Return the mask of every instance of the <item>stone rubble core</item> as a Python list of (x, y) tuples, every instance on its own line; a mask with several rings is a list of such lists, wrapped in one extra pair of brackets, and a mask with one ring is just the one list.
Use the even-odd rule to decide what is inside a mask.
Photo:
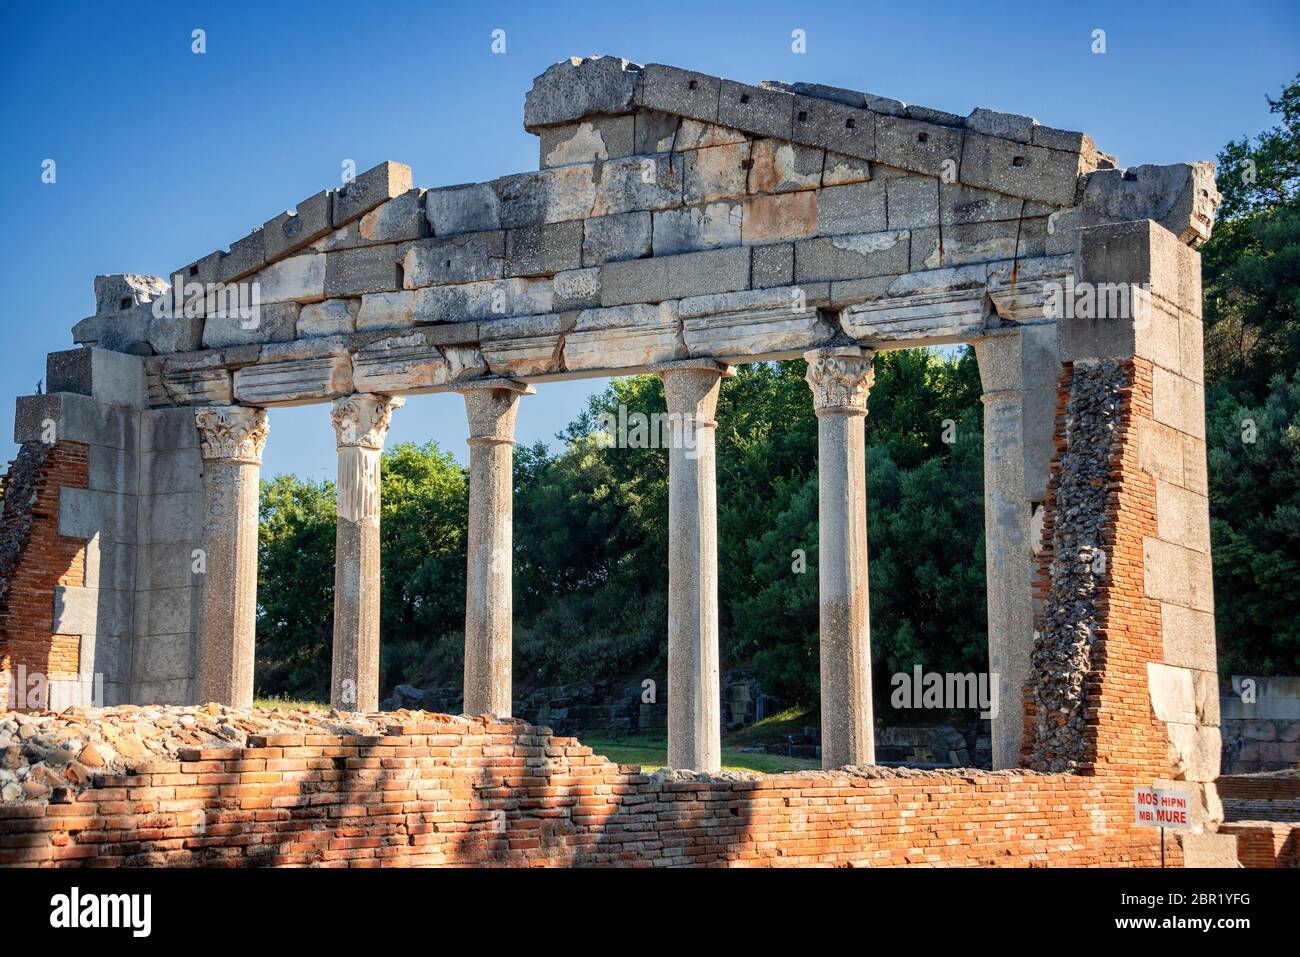
[[(1219, 201), (1212, 163), (1120, 168), (1086, 136), (981, 108), (966, 117), (809, 82), (749, 85), (674, 67), (595, 57), (562, 61), (538, 76), (524, 102), (524, 127), (539, 136), (539, 169), (483, 182), (419, 189), (408, 167), (387, 161), (276, 216), (245, 237), (162, 278), (133, 275), (96, 277), (96, 312), (72, 329), (79, 348), (48, 357), (48, 394), (18, 398), (15, 441), (55, 443), (34, 481), (26, 459), (13, 475), (38, 504), (0, 546), (12, 599), (0, 607), (0, 672), (26, 709), (45, 705), (17, 682), (20, 669), (57, 674), (60, 700), (102, 686), (103, 701), (252, 706), (258, 485), (268, 408), (333, 402), (341, 468), (331, 704), (366, 712), (378, 706), (378, 462), (388, 415), (406, 394), (461, 393), (471, 431), (464, 696), (469, 710), (505, 718), (511, 710), (512, 445), (520, 398), (549, 380), (647, 373), (663, 376), (673, 433), (669, 482), (668, 741), (672, 767), (713, 772), (720, 766), (714, 434), (718, 388), (735, 364), (806, 357), (819, 428), (821, 685), (825, 768), (872, 762), (865, 429), (872, 355), (881, 350), (964, 343), (975, 348), (983, 387), (989, 664), (999, 696), (991, 736), (995, 767), (1194, 784), (1202, 830), (1186, 840), (1189, 861), (1225, 860), (1214, 788), (1219, 740), (1205, 461), (1199, 245), (1208, 239)], [(1096, 368), (1124, 370), (1120, 406), (1102, 418), (1087, 386)], [(1105, 560), (1097, 573), (1080, 568), (1085, 554)], [(1109, 435), (1105, 478), (1098, 445)]]

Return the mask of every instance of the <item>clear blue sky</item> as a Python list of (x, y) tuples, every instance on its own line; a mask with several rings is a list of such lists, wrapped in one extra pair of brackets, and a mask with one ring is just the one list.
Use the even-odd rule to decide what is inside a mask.
[[(476, 181), (536, 168), (537, 140), (522, 129), (522, 100), (535, 76), (564, 56), (603, 53), (677, 65), (749, 82), (771, 79), (814, 81), (868, 91), (965, 115), (976, 105), (1033, 115), (1045, 124), (1087, 131), (1124, 165), (1210, 159), (1227, 140), (1270, 126), (1265, 100), (1300, 70), (1300, 3), (905, 4), (901, 3), (572, 3), (169, 3), (50, 3), (6, 4), (0, 15), (0, 127), (3, 131), (0, 268), (0, 455), (12, 458), (12, 398), (33, 392), (47, 352), (72, 347), (71, 324), (93, 312), (93, 275), (126, 272), (165, 274), (242, 236), (285, 208), (337, 182), (345, 158), (362, 170), (386, 158), (408, 163), (421, 187)], [(315, 478), (333, 476), (335, 451), (324, 407), (273, 411), (264, 475), (290, 470)], [(459, 396), (416, 398), (396, 416), (391, 441), (435, 439), (462, 458), (467, 429)], [(544, 384), (520, 411), (520, 440), (552, 439), (600, 383)], [(206, 30), (207, 53), (191, 53), (191, 31)], [(57, 161), (57, 183), (41, 184), (41, 163)], [(506, 31), (506, 54), (490, 52), (494, 29)], [(1106, 53), (1091, 53), (1093, 30), (1106, 30)], [(790, 51), (794, 29), (806, 31), (807, 52)]]

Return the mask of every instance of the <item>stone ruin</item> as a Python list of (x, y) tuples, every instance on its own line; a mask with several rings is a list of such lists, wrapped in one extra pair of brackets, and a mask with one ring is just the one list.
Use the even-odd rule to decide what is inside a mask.
[[(18, 398), (14, 439), (21, 444), (0, 535), (0, 662), (11, 707), (82, 700), (101, 687), (104, 703), (252, 705), (257, 572), (258, 479), (270, 408), (329, 402), (340, 460), (331, 705), (346, 712), (378, 709), (379, 455), (405, 394), (461, 393), (471, 429), (464, 694), (466, 714), (507, 717), (511, 704), (511, 448), (521, 401), (552, 380), (646, 373), (662, 376), (673, 430), (669, 482), (668, 750), (671, 767), (716, 773), (720, 763), (714, 436), (718, 386), (734, 364), (803, 357), (819, 425), (822, 744), (826, 769), (873, 764), (866, 526), (865, 415), (876, 351), (964, 343), (974, 347), (983, 379), (989, 664), (1004, 704), (993, 723), (993, 767), (1104, 779), (1107, 814), (1123, 814), (1121, 785), (1179, 779), (1196, 789), (1197, 831), (1182, 844), (1187, 862), (1232, 859), (1217, 825), (1218, 705), (1207, 501), (1199, 245), (1209, 237), (1219, 199), (1210, 163), (1122, 167), (1083, 134), (980, 108), (965, 117), (810, 82), (749, 85), (673, 67), (598, 57), (561, 61), (537, 78), (525, 101), (524, 127), (540, 137), (540, 169), (479, 183), (417, 189), (408, 166), (386, 161), (337, 189), (326, 189), (169, 277), (97, 276), (95, 314), (72, 327), (77, 348), (48, 356), (47, 393)], [(21, 671), (48, 675), (47, 702), (22, 701)]]

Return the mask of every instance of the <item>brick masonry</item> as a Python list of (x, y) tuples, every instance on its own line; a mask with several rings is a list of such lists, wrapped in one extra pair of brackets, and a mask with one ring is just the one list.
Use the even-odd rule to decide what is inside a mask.
[[(391, 727), (387, 736), (273, 735), (251, 739), (248, 749), (182, 751), (182, 761), (145, 764), (133, 776), (102, 779), (67, 803), (0, 806), (0, 864), (37, 866), (362, 866), (487, 865), (548, 866), (1157, 866), (1160, 854), (1157, 831), (1133, 826), (1130, 782), (1120, 778), (1023, 772), (929, 772), (880, 769), (742, 776), (649, 775), (611, 763), (577, 742), (519, 722), (453, 721)], [(1182, 863), (1179, 845), (1169, 840), (1170, 865)]]

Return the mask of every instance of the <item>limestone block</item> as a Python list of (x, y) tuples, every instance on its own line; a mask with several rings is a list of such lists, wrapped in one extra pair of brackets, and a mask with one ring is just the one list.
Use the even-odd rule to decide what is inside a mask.
[(479, 282), (450, 286), (431, 286), (410, 293), (415, 298), (414, 315), (417, 322), (460, 322), (468, 320), (491, 319), (509, 316), (542, 314), (553, 311), (554, 299), (553, 280), (540, 278), (510, 278), (497, 281)]
[(607, 262), (642, 258), (650, 256), (652, 251), (652, 213), (648, 211), (635, 211), (626, 213), (585, 219), (582, 259), (583, 266), (598, 266)]
[(1150, 219), (1158, 223), (1175, 235), (1183, 243), (1196, 248), (1210, 238), (1221, 197), (1215, 183), (1214, 163), (1198, 162), (1189, 164), (1147, 165), (1125, 169), (1098, 170), (1087, 175), (1081, 197), (1082, 225)]
[(500, 199), (490, 183), (475, 183), (428, 190), (425, 196), (425, 208), (426, 216), (435, 236), (441, 236), (497, 230), (501, 228), (500, 211)]
[(583, 220), (573, 220), (559, 223), (547, 223), (513, 229), (506, 234), (505, 275), (510, 277), (550, 275), (565, 270), (579, 268), (582, 264)]
[(1183, 464), (1182, 435), (1176, 430), (1151, 420), (1143, 418), (1138, 421), (1138, 459), (1140, 468), (1161, 480), (1185, 487)]
[[(748, 191), (750, 143), (738, 143), (704, 148), (684, 154), (684, 193), (680, 193), (687, 204), (705, 203), (723, 199), (743, 198)], [(679, 168), (683, 161), (677, 160)]]
[(1009, 259), (1043, 257), (1045, 253), (1046, 217), (1033, 219), (974, 223), (946, 226), (942, 229), (919, 229), (912, 232), (912, 269), (937, 268), (941, 266)]
[(258, 284), (260, 302), (264, 305), (270, 303), (296, 301), (302, 303), (320, 301), (327, 298), (325, 293), (326, 273), (326, 254), (308, 253), (289, 257), (272, 264), (255, 275), (252, 280)]
[(295, 336), (299, 307), (297, 303), (290, 301), (263, 303), (250, 311), (248, 317), (244, 318), (235, 313), (219, 316), (210, 316), (204, 321), (203, 344), (208, 349), (251, 343), (283, 342), (292, 340)]
[(330, 298), (351, 296), (402, 289), (399, 248), (396, 244), (381, 244), (334, 251), (325, 255), (325, 296)]
[(718, 110), (718, 124), (765, 136), (777, 137), (786, 140), (790, 140), (795, 97), (783, 91), (751, 86), (723, 79), (720, 84)]
[(552, 277), (553, 298), (552, 309), (556, 312), (593, 308), (600, 305), (600, 270), (596, 267), (575, 269), (557, 273)]
[(191, 636), (187, 633), (151, 635), (137, 639), (135, 653), (135, 676), (138, 681), (150, 683), (174, 683), (180, 679), (188, 679), (193, 672), (193, 652)]
[(142, 452), (140, 456), (140, 489), (142, 495), (182, 492), (202, 492), (201, 458), (195, 448), (177, 448)]
[(98, 536), (101, 543), (112, 542), (131, 545), (136, 544), (136, 496), (112, 491), (95, 491), (87, 489), (64, 487), (59, 493), (58, 534), (88, 540)]
[(660, 64), (648, 64), (643, 67), (635, 93), (635, 101), (639, 106), (713, 123), (719, 122), (718, 117), (720, 90), (719, 78)]
[(873, 158), (885, 165), (941, 178), (947, 171), (956, 172), (962, 159), (962, 131), (929, 123), (889, 116), (878, 116), (876, 123), (876, 150)]
[(794, 112), (791, 138), (802, 143), (823, 147), (852, 156), (870, 160), (877, 157), (877, 116), (864, 108), (795, 94)]
[(515, 316), (482, 325), (480, 349), (492, 375), (514, 377), (545, 374), (560, 371), (563, 343), (564, 321), (560, 315)]
[(845, 332), (858, 341), (872, 343), (932, 338), (949, 339), (971, 336), (984, 328), (987, 316), (986, 298), (982, 289), (956, 289), (882, 297), (849, 306), (840, 313), (840, 322)]
[(800, 192), (749, 197), (744, 201), (743, 212), (742, 238), (747, 244), (801, 238), (814, 235), (818, 232), (817, 191), (801, 191)]
[(651, 110), (642, 110), (635, 114), (636, 132), (636, 153), (640, 154), (687, 151), (716, 146), (746, 142), (750, 138), (737, 129)]
[(1165, 663), (1172, 666), (1210, 672), (1217, 668), (1214, 616), (1208, 612), (1195, 610), (1167, 602), (1161, 602), (1161, 613), (1163, 656)]
[(794, 282), (794, 243), (755, 245), (752, 251), (751, 284), (756, 289), (764, 289), (776, 286), (788, 286)]
[(291, 405), (335, 398), (353, 392), (351, 361), (343, 337), (329, 337), (266, 346), (263, 351), (262, 364), (238, 369), (234, 376), (234, 391), (236, 399), (244, 403), (259, 406)]
[[(1055, 207), (1044, 203), (1028, 201), (1019, 197), (1010, 196), (958, 183), (941, 183), (939, 187), (940, 209), (940, 221), (945, 226), (969, 223), (1016, 219), (1051, 215), (1055, 213)], [(1073, 242), (1068, 252), (1073, 253)]]
[(499, 230), (486, 232), (464, 233), (448, 238), (425, 239), (407, 246), (402, 263), (404, 287), (408, 290), (430, 285), (450, 284), (498, 279), (503, 276), (506, 232)]
[(1237, 854), (1237, 838), (1236, 834), (1218, 833), (1197, 833), (1186, 832), (1178, 834), (1178, 839), (1182, 847), (1185, 868), (1235, 868), (1240, 867)]
[(1143, 553), (1146, 597), (1205, 612), (1213, 612), (1213, 590), (1210, 558), (1208, 554), (1191, 550), (1153, 538), (1143, 538)]
[[(499, 202), (500, 226), (507, 228), (585, 218), (592, 215), (596, 196), (595, 165), (583, 164), (503, 177), (490, 182)], [(624, 209), (613, 209), (607, 211), (620, 212)]]
[(1204, 389), (1201, 385), (1156, 366), (1152, 373), (1152, 413), (1155, 420), (1197, 439), (1204, 440), (1205, 432)]
[(573, 330), (566, 335), (563, 350), (565, 368), (570, 371), (612, 369), (622, 370), (647, 367), (655, 363), (684, 357), (684, 350), (679, 348), (679, 324), (672, 304), (663, 303), (659, 305), (636, 304), (609, 308), (584, 310), (579, 313)]
[(386, 161), (361, 174), (334, 193), (332, 223), (337, 228), (366, 213), (388, 200), (407, 192), (412, 188), (411, 167), (390, 161)]
[(357, 314), (355, 326), (358, 332), (372, 330), (403, 329), (415, 325), (418, 303), (416, 293), (409, 291), (370, 294), (361, 296), (361, 304)]
[(828, 150), (826, 151), (820, 185), (826, 187), (856, 183), (872, 179), (869, 161)]
[(1201, 493), (1191, 492), (1176, 485), (1156, 480), (1156, 516), (1158, 533), (1161, 539), (1195, 551), (1210, 553), (1209, 505), (1207, 496)]
[(706, 205), (659, 211), (653, 214), (653, 252), (657, 256), (678, 254), (703, 249), (737, 245), (741, 242), (742, 209), (738, 203), (717, 202)]
[(1032, 117), (998, 112), (981, 107), (976, 109), (966, 118), (965, 125), (970, 129), (989, 136), (1012, 140), (1016, 142), (1027, 144), (1032, 142), (1033, 127), (1038, 124)]
[(160, 380), (166, 400), (176, 405), (229, 404), (233, 399), (232, 373), (224, 368), (163, 372)]
[(926, 177), (905, 176), (890, 179), (886, 182), (887, 192), (888, 228), (895, 229), (939, 226), (941, 180)]
[(1152, 293), (1197, 318), (1202, 314), (1200, 256), (1181, 242), (1173, 233), (1150, 220), (1138, 221), (1082, 228), (1079, 232), (1080, 281), (1149, 284)]
[(1193, 725), (1197, 724), (1196, 711), (1196, 702), (1192, 670), (1156, 663), (1147, 663), (1148, 688), (1153, 710), (1159, 720), (1167, 723), (1172, 722)]
[(825, 235), (878, 232), (887, 229), (887, 187), (885, 181), (871, 181), (861, 183), (823, 188), (818, 193), (818, 232)]
[(234, 282), (262, 268), (265, 263), (265, 238), (262, 228), (255, 229), (247, 236), (231, 244), (229, 251), (217, 264), (217, 281), (225, 283)]
[(1166, 727), (1170, 740), (1170, 759), (1174, 775), (1192, 782), (1214, 782), (1219, 775), (1222, 744), (1220, 729), (1216, 726), (1201, 726), (1183, 723), (1168, 723)]
[(152, 305), (147, 304), (131, 304), (116, 312), (106, 313), (84, 319), (74, 325), (72, 330), (74, 342), (85, 345), (96, 345), (103, 349), (137, 355), (148, 355), (152, 350), (149, 341), (149, 327), (153, 317)]
[(649, 259), (613, 262), (601, 266), (601, 306), (611, 306), (642, 302), (655, 302), (690, 296), (747, 289), (749, 278), (749, 250), (743, 246)]
[(774, 193), (818, 188), (821, 184), (825, 153), (822, 149), (769, 139), (754, 140), (750, 156), (751, 163), (748, 180), (748, 193)]
[(92, 444), (88, 449), (88, 489), (134, 494), (138, 486), (139, 478), (139, 455), (133, 450), (122, 449)]
[(450, 367), (441, 349), (428, 341), (430, 337), (420, 330), (409, 334), (380, 338), (365, 348), (353, 353), (353, 379), (356, 390), (363, 393), (387, 395), (398, 394), (447, 385), (451, 378)]
[(1219, 727), (1221, 723), (1220, 714), (1220, 695), (1217, 671), (1195, 670), (1193, 675), (1197, 725)]
[[(1054, 289), (1064, 289), (1068, 280), (1072, 279), (1074, 267), (1073, 257), (1061, 256), (1008, 261), (988, 265), (987, 287), (989, 295), (1001, 319), (1008, 322), (1027, 323), (1053, 316), (1052, 307)], [(1055, 390), (1054, 380), (1050, 389)]]
[(69, 392), (92, 397), (99, 402), (107, 405), (143, 408), (145, 403), (145, 358), (92, 347), (55, 352), (47, 355), (45, 385), (46, 393)]
[(296, 326), (296, 338), (306, 338), (347, 334), (355, 331), (356, 317), (362, 301), (358, 298), (330, 299), (323, 302), (304, 305), (298, 315)]
[(630, 113), (634, 107), (634, 96), (641, 67), (624, 59), (604, 55), (584, 58), (573, 57), (553, 65), (535, 79), (525, 99), (524, 128), (534, 133), (543, 127), (569, 123), (594, 115)]
[(863, 234), (813, 238), (796, 242), (796, 283), (861, 278), (908, 272), (909, 238), (908, 231), (886, 231)]
[(155, 451), (184, 449), (193, 450), (199, 448), (199, 437), (196, 429), (193, 410), (184, 409), (166, 409), (147, 412), (141, 416), (142, 432), (142, 448)]
[(97, 275), (94, 279), (94, 290), (96, 302), (96, 315), (110, 314), (137, 306), (150, 304), (156, 299), (168, 293), (170, 285), (163, 277), (132, 274)]
[(330, 233), (334, 227), (332, 215), (335, 190), (325, 190), (298, 204), (294, 212), (286, 211), (266, 222), (262, 230), (264, 256), (267, 261), (273, 261), (312, 243)]
[(586, 163), (635, 154), (635, 119), (629, 114), (620, 116), (594, 116), (578, 123), (546, 128), (540, 131), (540, 164), (542, 168)]
[(1208, 494), (1207, 452), (1205, 440), (1189, 435), (1182, 435), (1184, 486), (1192, 491)]
[(654, 210), (675, 207), (683, 201), (683, 164), (667, 156), (632, 156), (602, 162), (595, 167), (594, 199), (586, 215), (602, 216), (638, 210)]

